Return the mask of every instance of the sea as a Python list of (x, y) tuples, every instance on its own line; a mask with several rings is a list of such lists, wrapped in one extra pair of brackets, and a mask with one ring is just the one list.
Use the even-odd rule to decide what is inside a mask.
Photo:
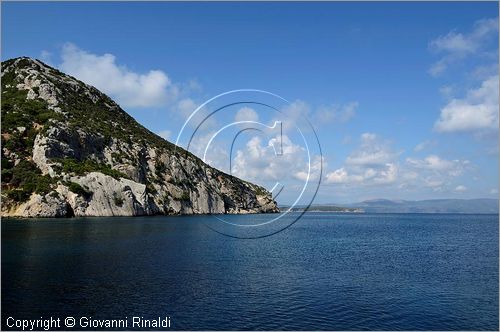
[[(119, 321), (128, 324), (114, 329), (209, 330), (499, 330), (499, 248), (499, 215), (443, 214), (396, 214), (328, 213), (305, 213), (289, 227), (271, 236), (244, 239), (223, 235), (210, 226), (222, 222), (213, 216), (170, 216), (51, 219), (3, 219), (1, 223), (1, 290), (2, 330), (20, 330), (19, 326), (37, 321), (39, 331), (52, 318), (49, 329), (78, 330), (107, 330), (111, 323)], [(234, 224), (249, 222), (265, 215), (223, 216)], [(151, 322), (168, 321), (169, 326), (158, 327)], [(284, 218), (295, 218), (292, 213)], [(132, 325), (139, 321), (145, 325)]]

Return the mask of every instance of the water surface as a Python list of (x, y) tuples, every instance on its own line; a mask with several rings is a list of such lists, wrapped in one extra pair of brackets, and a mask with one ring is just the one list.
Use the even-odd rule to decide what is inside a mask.
[[(204, 222), (217, 222), (210, 216), (57, 219), (38, 221), (2, 220), (2, 327), (6, 330), (5, 319), (10, 316), (23, 319), (53, 316), (89, 317), (111, 319), (138, 316), (149, 318), (171, 316), (172, 329), (211, 330), (231, 329), (300, 330), (498, 330), (498, 215), (352, 214), (310, 213), (285, 231), (270, 237), (254, 240), (240, 240), (222, 236), (206, 228)], [(260, 216), (228, 216), (235, 222)]]

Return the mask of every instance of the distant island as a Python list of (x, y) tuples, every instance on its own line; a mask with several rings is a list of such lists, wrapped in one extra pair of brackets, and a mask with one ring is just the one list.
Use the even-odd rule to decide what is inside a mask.
[[(311, 212), (329, 212), (352, 213), (460, 213), (483, 214), (499, 214), (499, 203), (498, 199), (480, 198), (478, 199), (437, 199), (413, 201), (405, 200), (396, 200), (380, 199), (368, 200), (356, 203), (342, 204), (325, 204), (311, 205), (307, 210)], [(304, 211), (306, 206), (296, 206), (291, 209), (293, 211)], [(290, 206), (281, 206), (281, 210), (286, 210)]]
[[(313, 204), (307, 208), (308, 213), (309, 212), (327, 212), (350, 213), (361, 213), (365, 212), (363, 209), (351, 207), (345, 207), (334, 205), (317, 205)], [(303, 206), (295, 206), (291, 208), (289, 207), (291, 206), (280, 206), (281, 211), (285, 211), (289, 209), (294, 212), (301, 212), (307, 209)]]
[(2, 216), (32, 217), (114, 216), (228, 213), (235, 214), (279, 212), (278, 208), (270, 193), (264, 188), (224, 173), (204, 163), (201, 159), (154, 134), (138, 123), (115, 102), (99, 90), (34, 59), (22, 57), (2, 62), (1, 141)]

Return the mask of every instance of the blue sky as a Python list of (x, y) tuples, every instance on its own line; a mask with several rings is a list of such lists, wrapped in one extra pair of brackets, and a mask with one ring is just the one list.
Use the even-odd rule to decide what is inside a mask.
[[(149, 129), (174, 141), (187, 116), (204, 101), (225, 91), (243, 88), (260, 89), (278, 94), (291, 102), (288, 111), (308, 118), (316, 130), (323, 152), (323, 177), (316, 203), (349, 202), (382, 197), (400, 199), (498, 197), (498, 4), (494, 2), (472, 3), (459, 2), (381, 3), (97, 3), (8, 3), (2, 2), (2, 60), (19, 56), (36, 57), (102, 90), (120, 103), (123, 108)], [(280, 203), (291, 203), (295, 194), (292, 188), (299, 187), (304, 164), (300, 144), (292, 133), (286, 133), (289, 154), (274, 164), (269, 147), (269, 138), (248, 134), (238, 145), (237, 175), (270, 187), (279, 179), (291, 189), (280, 197)], [(206, 128), (207, 136), (231, 118), (246, 117), (270, 124), (275, 119), (266, 115), (264, 110), (255, 107), (250, 110), (234, 109), (232, 115), (226, 114)], [(221, 160), (226, 158), (229, 139), (213, 150), (211, 164), (225, 170)]]

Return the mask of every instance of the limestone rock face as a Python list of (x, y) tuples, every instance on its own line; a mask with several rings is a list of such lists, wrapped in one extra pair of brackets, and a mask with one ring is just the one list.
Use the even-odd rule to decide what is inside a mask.
[(38, 61), (27, 58), (18, 58), (2, 62), (2, 216), (35, 217), (92, 216), (126, 216), (164, 214), (259, 213), (279, 212), (276, 203), (266, 189), (226, 174), (202, 162), (199, 158), (152, 133), (138, 123), (108, 97), (94, 88)]
[(63, 197), (47, 195), (43, 196), (35, 193), (30, 196), (28, 201), (16, 207), (12, 210), (1, 214), (6, 215), (28, 217), (64, 217), (68, 215), (68, 206), (67, 202), (63, 198)]

